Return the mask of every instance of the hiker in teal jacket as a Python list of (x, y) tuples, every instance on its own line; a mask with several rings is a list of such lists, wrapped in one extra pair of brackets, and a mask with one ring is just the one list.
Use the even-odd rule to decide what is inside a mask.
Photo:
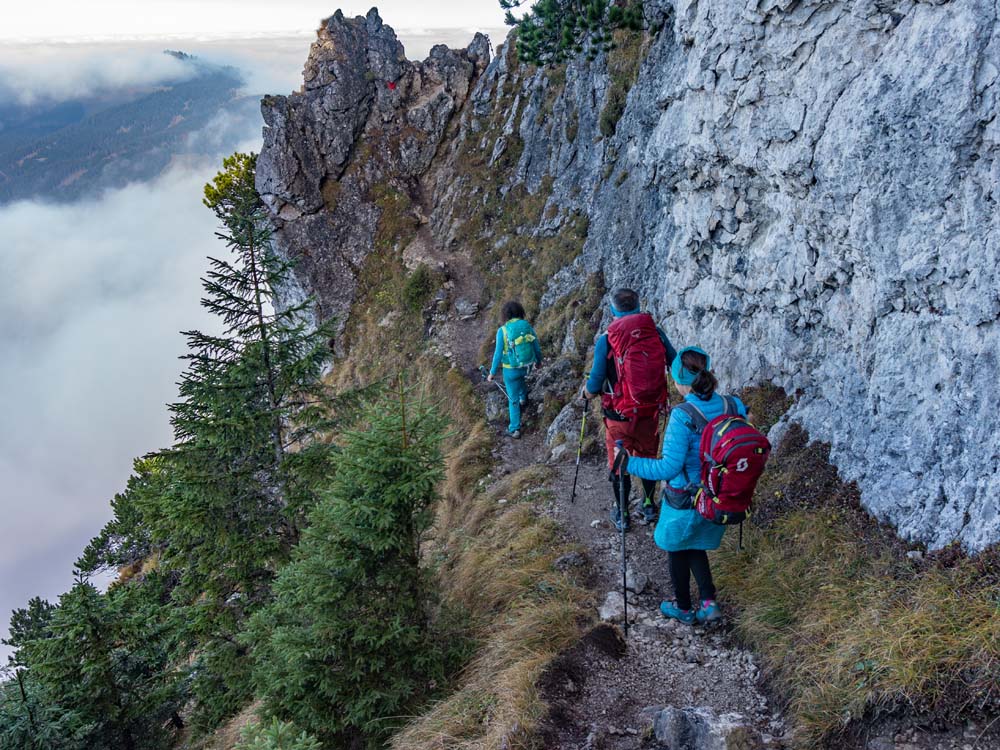
[[(665, 480), (664, 493), (658, 522), (654, 532), (654, 542), (669, 553), (670, 570), (675, 592), (675, 602), (662, 602), (661, 610), (664, 615), (688, 624), (715, 620), (721, 617), (715, 598), (715, 590), (706, 550), (718, 549), (726, 527), (708, 521), (695, 509), (690, 507), (689, 485), (698, 482), (700, 477), (699, 445), (701, 436), (694, 428), (691, 418), (680, 409), (673, 408), (668, 421), (661, 460), (629, 456), (625, 465), (629, 473), (644, 479)], [(672, 363), (671, 372), (677, 388), (687, 402), (696, 406), (709, 422), (725, 412), (724, 398), (716, 392), (718, 382), (710, 370), (711, 359), (701, 348), (689, 347), (681, 350)], [(690, 580), (692, 572), (698, 585), (701, 602), (696, 613), (692, 607)], [(734, 398), (738, 413), (746, 418), (746, 408), (739, 399)], [(678, 510), (672, 503), (682, 506), (686, 497), (689, 506)]]
[(498, 329), (496, 336), (496, 345), (488, 380), (492, 382), (502, 365), (503, 377), (508, 396), (510, 422), (508, 431), (512, 438), (519, 438), (521, 434), (521, 412), (527, 401), (527, 392), (525, 378), (531, 368), (541, 366), (542, 357), (538, 337), (532, 326), (524, 319), (525, 313), (523, 306), (518, 301), (508, 301), (501, 309), (505, 323)]

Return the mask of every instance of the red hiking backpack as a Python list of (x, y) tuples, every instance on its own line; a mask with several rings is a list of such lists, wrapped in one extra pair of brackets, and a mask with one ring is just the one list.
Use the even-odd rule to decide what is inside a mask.
[(692, 429), (700, 433), (699, 455), (701, 460), (700, 484), (696, 489), (693, 499), (694, 506), (703, 517), (712, 522), (725, 525), (742, 523), (748, 515), (754, 491), (770, 454), (771, 446), (766, 437), (738, 413), (735, 398), (725, 395), (725, 412), (709, 422), (696, 404), (685, 402), (677, 407), (692, 419)]
[(616, 412), (625, 419), (641, 416), (654, 416), (665, 407), (668, 396), (666, 378), (666, 350), (652, 316), (647, 313), (636, 313), (619, 318), (612, 323), (608, 329), (609, 358), (608, 381), (610, 392), (603, 393), (602, 404), (605, 410)]

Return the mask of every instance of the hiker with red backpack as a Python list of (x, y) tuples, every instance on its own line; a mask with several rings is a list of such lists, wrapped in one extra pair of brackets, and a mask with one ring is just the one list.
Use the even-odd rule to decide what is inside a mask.
[[(673, 360), (670, 373), (684, 401), (672, 409), (668, 421), (661, 460), (625, 455), (620, 469), (647, 480), (665, 480), (659, 520), (654, 532), (654, 542), (668, 553), (675, 600), (661, 603), (662, 615), (687, 624), (712, 622), (721, 618), (707, 552), (719, 547), (727, 525), (741, 522), (746, 517), (752, 495), (770, 451), (768, 440), (747, 421), (747, 410), (738, 397), (719, 395), (709, 355), (699, 347), (685, 347)], [(701, 605), (696, 610), (692, 605), (690, 582), (692, 573), (698, 585)]]
[(497, 329), (495, 349), (491, 367), (486, 379), (492, 383), (501, 367), (509, 406), (509, 424), (508, 433), (513, 439), (521, 438), (521, 420), (522, 410), (527, 404), (528, 395), (525, 380), (529, 372), (534, 368), (541, 366), (542, 357), (537, 334), (531, 325), (525, 319), (524, 307), (518, 301), (508, 301), (502, 306), (503, 325)]
[[(665, 333), (656, 325), (651, 315), (640, 310), (638, 293), (623, 287), (612, 294), (611, 309), (614, 320), (605, 332), (596, 338), (593, 365), (582, 395), (588, 399), (601, 394), (609, 472), (616, 501), (611, 510), (611, 518), (618, 531), (627, 530), (630, 522), (628, 496), (631, 489), (631, 477), (626, 475), (621, 483), (614, 471), (615, 444), (620, 440), (630, 455), (656, 459), (659, 448), (659, 424), (668, 400), (666, 369), (676, 353)], [(644, 479), (641, 511), (647, 524), (656, 520), (655, 481)], [(621, 499), (622, 485), (626, 496)]]

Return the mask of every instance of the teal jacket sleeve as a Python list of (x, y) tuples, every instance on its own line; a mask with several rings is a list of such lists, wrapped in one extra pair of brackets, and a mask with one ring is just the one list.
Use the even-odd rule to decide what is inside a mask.
[(594, 358), (590, 374), (587, 381), (586, 387), (587, 391), (593, 394), (598, 394), (602, 392), (606, 377), (608, 350), (608, 342), (607, 335), (603, 334), (595, 340)]
[(503, 336), (503, 331), (502, 327), (497, 329), (495, 349), (489, 374), (496, 375), (500, 368), (502, 361), (504, 337)]
[(663, 445), (663, 457), (659, 459), (634, 457), (630, 455), (627, 466), (627, 472), (642, 479), (671, 481), (683, 472), (690, 444), (691, 430), (690, 423), (684, 413), (675, 409), (670, 413)]

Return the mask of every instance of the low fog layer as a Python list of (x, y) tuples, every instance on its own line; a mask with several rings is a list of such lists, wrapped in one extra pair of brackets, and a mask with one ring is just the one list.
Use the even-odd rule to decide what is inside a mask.
[(174, 399), (184, 342), (178, 330), (207, 324), (198, 302), (206, 254), (225, 251), (214, 238), (215, 217), (199, 203), (207, 170), (174, 169), (152, 183), (112, 192), (99, 201), (60, 206), (20, 203), (0, 209), (0, 236), (5, 237), (5, 273), (0, 276), (0, 407), (5, 427), (0, 433), (0, 484), (3, 488), (5, 522), (0, 547), (0, 609), (5, 615), (35, 594), (53, 598), (69, 585), (72, 565), (87, 542), (110, 517), (109, 500), (125, 486), (133, 457), (170, 444), (171, 437), (165, 403)]
[(186, 80), (194, 74), (192, 67), (152, 46), (48, 44), (44, 45), (7, 45), (0, 47), (0, 102), (12, 101), (25, 106), (81, 99), (117, 92), (133, 87), (148, 87), (174, 81)]

